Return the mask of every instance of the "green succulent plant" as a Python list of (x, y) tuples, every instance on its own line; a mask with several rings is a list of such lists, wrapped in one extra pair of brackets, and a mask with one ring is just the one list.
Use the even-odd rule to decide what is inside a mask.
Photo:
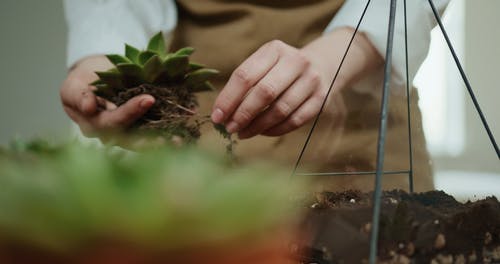
[(189, 46), (172, 53), (167, 52), (163, 34), (160, 32), (151, 38), (146, 50), (141, 51), (136, 48), (126, 44), (124, 56), (117, 54), (107, 55), (108, 59), (115, 67), (103, 72), (96, 72), (99, 79), (91, 84), (96, 87), (95, 94), (119, 106), (123, 104), (133, 97), (142, 94), (149, 94), (155, 97), (156, 101), (152, 108), (140, 119), (131, 127), (147, 132), (155, 132), (170, 138), (175, 135), (190, 141), (199, 137), (199, 125), (207, 120), (196, 119), (195, 109), (198, 103), (194, 93), (215, 90), (208, 80), (218, 74), (217, 70), (206, 68), (202, 65), (190, 62), (189, 57), (195, 50)]
[[(237, 168), (231, 167), (222, 160), (193, 148), (169, 149), (159, 149), (139, 154), (126, 154), (75, 144), (60, 146), (50, 155), (28, 149), (12, 151), (7, 150), (0, 158), (0, 260), (3, 250), (2, 246), (19, 245), (40, 251), (71, 256), (90, 246), (106, 242), (123, 242), (150, 250), (165, 251), (231, 241), (268, 232), (280, 225), (286, 225), (297, 212), (289, 206), (289, 191), (299, 189), (299, 184), (291, 184), (287, 180), (287, 174), (273, 167), (258, 165)], [(20, 158), (21, 154), (30, 157)]]

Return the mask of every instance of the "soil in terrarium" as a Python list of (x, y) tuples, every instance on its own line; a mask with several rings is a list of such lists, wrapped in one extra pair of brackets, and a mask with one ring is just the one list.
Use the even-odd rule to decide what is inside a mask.
[[(441, 191), (434, 191), (412, 195), (402, 191), (388, 191), (383, 193), (381, 219), (378, 246), (378, 263), (496, 263), (500, 263), (500, 203), (494, 196), (473, 202), (460, 203), (451, 196)], [(368, 263), (369, 244), (372, 216), (372, 193), (364, 193), (351, 190), (342, 192), (325, 192), (317, 194), (315, 198), (306, 203), (310, 208), (304, 224), (304, 229), (315, 235), (311, 240), (299, 245), (293, 246), (294, 253), (302, 263)]]

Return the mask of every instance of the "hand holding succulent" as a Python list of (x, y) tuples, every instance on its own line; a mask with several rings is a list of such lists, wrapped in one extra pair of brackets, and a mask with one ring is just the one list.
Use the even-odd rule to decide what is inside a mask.
[(207, 80), (218, 72), (211, 69), (205, 69), (200, 65), (189, 62), (189, 56), (194, 50), (190, 48), (185, 48), (173, 53), (167, 53), (162, 33), (158, 33), (150, 41), (145, 51), (140, 51), (132, 46), (126, 45), (124, 56), (120, 55), (94, 56), (83, 58), (72, 67), (60, 90), (60, 94), (64, 109), (71, 119), (78, 124), (83, 134), (88, 137), (97, 137), (105, 143), (111, 143), (131, 148), (137, 148), (137, 145), (143, 145), (144, 140), (131, 139), (131, 133), (127, 133), (124, 139), (121, 132), (140, 132), (141, 136), (145, 134), (152, 134), (160, 136), (161, 141), (177, 138), (184, 142), (191, 142), (196, 140), (199, 135), (198, 127), (209, 119), (196, 113), (197, 102), (193, 93), (212, 89), (211, 84)]
[(145, 94), (152, 95), (155, 99), (154, 105), (140, 118), (131, 125), (131, 129), (137, 130), (149, 133), (159, 134), (167, 139), (177, 136), (188, 142), (195, 140), (200, 137), (199, 126), (210, 119), (206, 118), (201, 118), (196, 114), (197, 101), (194, 93), (214, 90), (208, 79), (218, 73), (216, 70), (203, 68), (204, 66), (190, 62), (189, 57), (195, 50), (189, 47), (183, 48), (173, 53), (167, 53), (163, 36), (161, 31), (151, 39), (145, 51), (140, 51), (132, 46), (126, 45), (125, 56), (117, 55), (107, 55), (108, 60), (116, 67), (109, 70), (95, 72), (100, 78), (91, 84), (97, 88), (94, 93), (119, 107), (138, 95)]

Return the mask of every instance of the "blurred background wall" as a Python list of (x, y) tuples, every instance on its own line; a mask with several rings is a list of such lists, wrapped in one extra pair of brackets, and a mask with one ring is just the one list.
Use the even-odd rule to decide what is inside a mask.
[[(71, 136), (71, 125), (60, 105), (58, 93), (59, 86), (66, 74), (65, 55), (66, 32), (62, 2), (58, 0), (1, 0), (0, 5), (0, 144), (4, 145), (15, 137), (27, 138), (39, 136), (61, 141)], [(446, 142), (446, 144), (437, 144), (432, 148), (438, 177), (438, 187), (474, 191), (474, 187), (491, 193), (491, 187), (500, 192), (500, 183), (495, 186), (492, 182), (500, 179), (500, 163), (496, 157), (462, 84), (446, 49), (435, 47), (434, 58), (446, 56), (446, 73), (439, 76), (432, 75), (433, 67), (429, 68), (423, 78), (431, 82), (446, 75), (446, 80), (439, 83), (446, 89), (459, 89), (450, 98), (445, 90), (441, 95), (444, 99), (436, 103), (431, 100), (436, 97), (431, 95), (423, 99), (423, 104), (427, 109), (424, 114), (427, 121), (427, 131), (437, 131), (437, 126), (443, 122), (432, 123), (432, 117), (436, 115), (435, 110), (441, 105), (444, 120), (454, 120), (452, 125), (447, 123), (437, 137), (437, 143)], [(449, 21), (450, 35), (456, 43), (465, 65), (470, 80), (497, 139), (500, 140), (500, 88), (497, 80), (500, 73), (500, 34), (498, 29), (500, 4), (499, 0), (468, 1), (462, 0), (451, 0), (459, 6), (454, 8), (453, 21)], [(433, 41), (443, 43), (442, 36), (438, 34)], [(473, 185), (483, 183), (479, 186)]]
[[(500, 11), (500, 1), (495, 0), (481, 1), (464, 1), (466, 10), (465, 25), (466, 38), (465, 39), (465, 49), (466, 67), (469, 74), (471, 83), (477, 88), (477, 96), (489, 121), (492, 130), (497, 140), (500, 141), (500, 85), (498, 81), (498, 77), (500, 73), (500, 32), (499, 27), (500, 17), (498, 12)], [(472, 111), (472, 104), (470, 100), (466, 100), (466, 140), (465, 151), (459, 156), (473, 165), (473, 166), (487, 170), (495, 170), (500, 173), (500, 161), (495, 157), (493, 150), (480, 123), (476, 113)], [(443, 167), (447, 164), (453, 165), (455, 168), (466, 169), (463, 163), (459, 164), (451, 159), (447, 159), (443, 161)]]
[[(431, 50), (417, 77), (416, 82), (421, 92), (421, 106), (424, 117), (424, 127), (434, 162), (436, 186), (465, 199), (471, 198), (470, 194), (481, 196), (492, 194), (500, 195), (500, 163), (489, 140), (477, 113), (468, 94), (447, 46), (439, 29), (434, 29), (432, 33)], [(497, 27), (500, 21), (498, 14), (500, 7), (500, 1), (496, 0), (475, 1), (452, 0), (444, 17), (445, 25), (465, 68), (467, 75), (482, 109), (497, 140), (500, 140), (500, 91), (496, 76), (500, 73), (500, 32)]]
[(0, 144), (5, 144), (14, 137), (28, 138), (34, 136), (49, 137), (53, 139), (65, 138), (69, 133), (69, 120), (65, 116), (60, 103), (58, 93), (59, 86), (65, 75), (65, 43), (66, 35), (65, 23), (62, 8), (62, 1), (54, 0), (37, 1), (33, 0), (1, 0), (0, 5)]

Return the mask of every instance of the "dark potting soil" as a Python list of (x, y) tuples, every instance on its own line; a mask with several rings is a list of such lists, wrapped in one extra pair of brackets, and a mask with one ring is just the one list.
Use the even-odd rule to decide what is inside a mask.
[(119, 107), (134, 97), (143, 94), (149, 94), (155, 98), (155, 102), (145, 114), (129, 127), (127, 131), (145, 136), (151, 136), (156, 139), (159, 136), (169, 141), (180, 144), (189, 143), (194, 143), (200, 138), (201, 134), (200, 129), (204, 124), (209, 123), (213, 125), (215, 130), (219, 132), (223, 138), (227, 140), (226, 149), (226, 153), (233, 158), (233, 148), (235, 141), (231, 138), (231, 134), (227, 133), (223, 125), (211, 123), (211, 119), (209, 115), (201, 115), (195, 111), (199, 105), (195, 93), (187, 89), (177, 81), (167, 86), (160, 86), (148, 84), (143, 84), (136, 87), (126, 89), (114, 94), (99, 94), (99, 96), (113, 103)]
[(155, 98), (155, 102), (145, 115), (136, 121), (131, 127), (132, 130), (146, 133), (151, 132), (161, 132), (179, 136), (188, 141), (195, 140), (200, 137), (200, 131), (201, 121), (195, 118), (196, 114), (195, 109), (199, 105), (195, 95), (182, 86), (174, 85), (167, 87), (158, 86), (147, 84), (143, 84), (137, 87), (128, 89), (120, 92), (116, 95), (107, 99), (119, 106), (125, 103), (132, 98), (141, 94), (149, 94)]
[[(383, 193), (381, 219), (378, 246), (378, 263), (496, 263), (500, 263), (500, 203), (494, 196), (474, 202), (460, 203), (451, 196), (441, 191), (434, 191), (412, 195), (402, 191), (388, 191)], [(312, 234), (313, 239), (298, 246), (302, 249), (296, 254), (302, 259), (302, 263), (367, 263), (372, 216), (372, 193), (363, 193), (353, 190), (342, 192), (326, 192), (317, 194), (315, 198), (308, 202), (310, 209), (302, 227)]]

